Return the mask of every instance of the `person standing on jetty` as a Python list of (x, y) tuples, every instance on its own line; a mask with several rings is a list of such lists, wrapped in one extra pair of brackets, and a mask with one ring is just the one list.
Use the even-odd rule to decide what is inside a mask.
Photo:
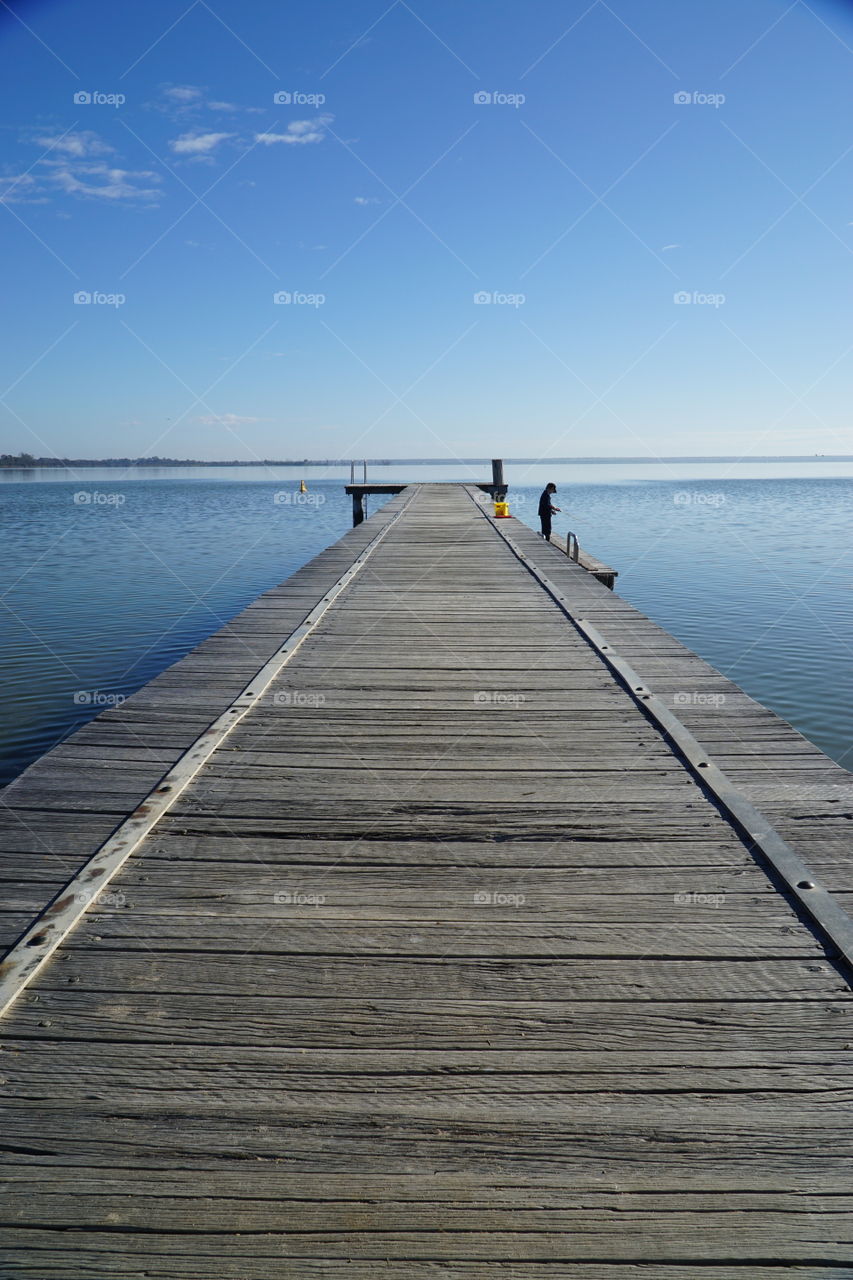
[(560, 512), (560, 508), (552, 505), (551, 495), (557, 492), (555, 483), (548, 483), (540, 496), (538, 510), (541, 527), (541, 536), (549, 541), (551, 534), (551, 528), (552, 514)]

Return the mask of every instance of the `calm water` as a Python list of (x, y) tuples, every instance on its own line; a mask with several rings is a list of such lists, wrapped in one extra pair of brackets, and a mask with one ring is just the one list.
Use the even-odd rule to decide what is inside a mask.
[[(297, 471), (260, 469), (160, 471), (131, 479), (118, 470), (87, 470), (72, 478), (61, 472), (0, 473), (0, 513), (6, 553), (0, 571), (0, 651), (5, 679), (0, 780), (5, 781), (116, 697), (127, 696), (348, 529), (351, 505), (342, 490), (344, 471), (306, 472), (309, 498), (296, 502)], [(850, 768), (853, 763), (853, 573), (853, 465), (817, 464), (604, 465), (507, 468), (512, 512), (534, 525), (537, 495), (548, 478), (558, 483), (556, 531), (576, 530), (584, 547), (618, 568), (620, 593)], [(486, 479), (476, 468), (373, 469), (372, 479)]]
[[(636, 481), (619, 485), (563, 485), (555, 500), (564, 513), (554, 521), (557, 531), (575, 530), (583, 547), (618, 569), (617, 591), (846, 767), (853, 766), (853, 477), (820, 479), (792, 478), (749, 480)], [(519, 491), (514, 512), (535, 527), (539, 488)]]

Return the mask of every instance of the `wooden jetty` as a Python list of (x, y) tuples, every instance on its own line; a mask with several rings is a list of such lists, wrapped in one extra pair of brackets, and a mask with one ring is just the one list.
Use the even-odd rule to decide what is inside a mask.
[(853, 1276), (853, 997), (850, 989), (853, 777), (564, 554), (515, 519), (494, 520), (474, 486), (412, 485), (118, 708), (104, 712), (31, 767), (5, 791), (0, 816), (6, 960), (2, 968), (2, 1280), (330, 1280), (825, 1280)]

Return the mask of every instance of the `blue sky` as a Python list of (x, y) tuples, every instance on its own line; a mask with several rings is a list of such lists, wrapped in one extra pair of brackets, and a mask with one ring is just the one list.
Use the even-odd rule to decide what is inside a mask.
[(219, 0), (125, 6), (94, 0), (46, 0), (6, 5), (0, 18), (4, 338), (0, 450), (87, 457), (147, 454), (196, 458), (659, 455), (853, 453), (849, 403), (853, 258), (853, 8), (839, 3), (628, 0), (416, 0), (328, 0), (322, 6)]

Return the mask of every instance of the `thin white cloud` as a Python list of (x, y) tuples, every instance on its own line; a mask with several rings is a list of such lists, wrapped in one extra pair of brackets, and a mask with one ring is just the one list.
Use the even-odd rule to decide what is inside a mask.
[(677, 249), (683, 247), (679, 244), (669, 244), (662, 246), (660, 252), (665, 252)]
[(79, 158), (94, 155), (106, 154), (112, 152), (113, 148), (104, 142), (92, 131), (68, 132), (63, 135), (38, 135), (34, 140), (38, 145)]
[(368, 197), (358, 196), (354, 198), (354, 202), (358, 205), (362, 206), (377, 205), (381, 203), (379, 199), (375, 197)]
[(21, 174), (0, 176), (0, 203), (10, 204), (15, 203), (44, 203), (47, 197), (39, 196), (39, 186), (34, 176), (30, 173), (25, 172)]
[(252, 106), (245, 106), (225, 101), (210, 100), (204, 103), (205, 107), (214, 112), (231, 113), (264, 114), (264, 108)]
[(0, 176), (0, 203), (45, 203), (61, 194), (116, 203), (131, 201), (156, 203), (160, 196), (161, 175), (149, 170), (130, 170), (102, 158), (115, 152), (93, 131), (81, 131), (62, 134), (26, 134), (22, 141), (48, 150), (36, 158), (30, 169), (22, 174)]
[(186, 85), (177, 85), (164, 88), (164, 96), (175, 102), (182, 104), (186, 104), (194, 102), (202, 97), (202, 89), (196, 86)]
[(53, 169), (48, 176), (61, 191), (75, 196), (96, 198), (113, 202), (129, 200), (155, 200), (162, 194), (157, 186), (139, 185), (143, 183), (160, 183), (160, 176), (152, 171), (132, 171), (100, 164), (84, 164), (75, 166), (68, 165)]
[(222, 99), (208, 98), (206, 87), (191, 85), (171, 85), (162, 88), (158, 97), (146, 106), (167, 115), (175, 122), (197, 119), (202, 111), (233, 114), (240, 113), (263, 114), (264, 108), (257, 106), (244, 106)]
[(169, 145), (173, 152), (177, 154), (194, 156), (209, 155), (221, 142), (235, 136), (231, 133), (225, 132), (215, 132), (203, 133), (191, 131), (181, 135), (176, 139), (170, 140)]
[(293, 121), (289, 124), (285, 133), (273, 133), (267, 132), (255, 135), (255, 142), (267, 145), (280, 144), (301, 145), (320, 142), (326, 137), (325, 126), (331, 122), (334, 117), (330, 115), (322, 115), (312, 120)]

